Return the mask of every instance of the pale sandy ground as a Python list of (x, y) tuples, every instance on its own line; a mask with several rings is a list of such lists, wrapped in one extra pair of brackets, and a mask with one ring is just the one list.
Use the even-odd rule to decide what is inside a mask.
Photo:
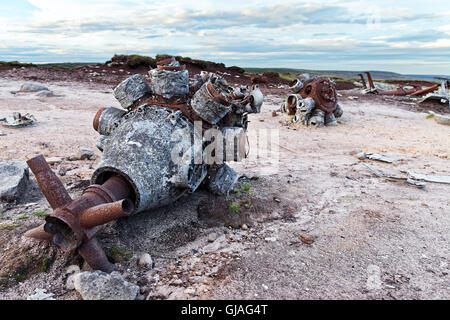
[[(344, 112), (340, 126), (317, 129), (288, 127), (280, 124), (287, 116), (272, 117), (271, 111), (278, 108), (281, 97), (266, 97), (266, 103), (261, 114), (251, 116), (250, 133), (264, 129), (279, 130), (279, 163), (276, 172), (263, 172), (261, 163), (249, 160), (231, 165), (241, 174), (261, 176), (262, 180), (254, 194), (275, 192), (294, 200), (297, 208), (296, 221), (283, 223), (279, 220), (262, 224), (259, 238), (230, 265), (229, 274), (202, 298), (257, 299), (261, 298), (274, 299), (446, 299), (450, 298), (450, 185), (429, 183), (423, 190), (401, 183), (389, 182), (373, 176), (355, 156), (348, 154), (355, 149), (381, 153), (396, 160), (395, 164), (370, 162), (381, 171), (399, 174), (399, 170), (412, 170), (419, 173), (450, 175), (450, 127), (437, 124), (425, 114), (406, 111), (390, 105), (363, 103), (342, 98), (341, 102)], [(64, 97), (38, 98), (32, 93), (13, 96), (9, 91), (17, 90), (22, 82), (0, 80), (0, 118), (8, 116), (14, 111), (33, 113), (39, 122), (35, 127), (19, 129), (0, 128), (7, 136), (0, 136), (0, 160), (21, 160), (39, 153), (49, 156), (68, 157), (79, 145), (95, 149), (97, 135), (92, 128), (92, 119), (98, 108), (105, 106), (118, 106), (109, 87), (96, 85), (89, 88), (84, 84), (74, 83), (48, 84), (51, 89)], [(299, 233), (317, 236), (311, 245), (299, 242)], [(92, 166), (80, 173), (81, 178), (88, 179)], [(276, 241), (264, 241), (264, 237), (274, 237)], [(251, 140), (252, 152), (257, 152)]]

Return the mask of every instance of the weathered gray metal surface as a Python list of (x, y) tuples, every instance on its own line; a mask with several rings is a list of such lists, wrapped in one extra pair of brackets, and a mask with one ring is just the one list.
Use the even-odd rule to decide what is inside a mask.
[(102, 112), (98, 121), (98, 130), (97, 130), (100, 135), (104, 135), (106, 136), (110, 135), (113, 130), (118, 127), (122, 118), (126, 113), (126, 111), (117, 108), (111, 107), (109, 107)]
[(153, 69), (149, 71), (151, 83), (152, 88), (154, 93), (162, 96), (169, 99), (176, 96), (183, 96), (189, 93), (189, 79), (187, 70), (176, 71), (172, 71)]
[[(164, 107), (143, 105), (126, 115), (118, 128), (112, 132), (109, 139), (105, 142), (102, 159), (92, 177), (91, 182), (99, 185), (112, 174), (118, 174), (127, 179), (134, 189), (134, 201), (137, 212), (150, 209), (169, 204), (188, 191), (194, 191), (206, 175), (206, 164), (198, 165), (194, 164), (194, 154), (199, 151), (202, 155), (201, 147), (191, 143), (190, 137), (194, 134), (194, 126), (182, 116), (181, 112), (175, 112)], [(173, 160), (178, 160), (176, 164)]]
[(250, 110), (247, 110), (247, 112), (252, 113), (260, 113), (264, 98), (262, 93), (259, 87), (260, 86), (256, 84), (252, 86), (252, 89), (250, 93), (252, 97), (252, 100), (249, 105), (250, 105)]
[(303, 125), (308, 125), (309, 120), (315, 107), (315, 103), (313, 99), (311, 98), (306, 98), (298, 101), (296, 111), (294, 122), (297, 122)]
[(119, 84), (114, 90), (114, 94), (115, 98), (119, 101), (122, 107), (126, 109), (132, 106), (135, 102), (144, 97), (150, 96), (152, 94), (152, 90), (145, 80), (143, 76), (139, 74), (137, 74), (128, 78)]
[[(201, 118), (211, 124), (215, 124), (221, 120), (231, 109), (230, 103), (226, 100), (231, 101), (231, 90), (222, 84), (218, 78), (213, 77), (206, 81), (194, 95), (191, 101), (192, 108)], [(217, 96), (215, 97), (211, 91), (211, 85), (218, 95), (221, 95), (223, 99), (219, 100)]]
[(334, 112), (333, 111), (335, 118), (340, 118), (343, 114), (343, 110), (342, 108), (338, 103), (337, 106)]
[(325, 113), (324, 124), (327, 126), (334, 126), (338, 125), (337, 121), (334, 115), (334, 113), (327, 113), (326, 115)]
[(325, 115), (323, 111), (317, 108), (315, 108), (312, 113), (311, 117), (308, 122), (309, 125), (313, 126), (320, 127), (324, 126), (324, 119)]
[(291, 82), (290, 86), (289, 86), (291, 90), (293, 93), (297, 93), (300, 92), (301, 89), (303, 89), (304, 85), (302, 81), (299, 79), (295, 79), (295, 80)]
[(213, 193), (219, 195), (223, 195), (228, 193), (233, 187), (237, 181), (239, 177), (237, 173), (230, 167), (225, 163), (214, 172), (214, 176), (210, 178), (208, 185), (208, 189)]

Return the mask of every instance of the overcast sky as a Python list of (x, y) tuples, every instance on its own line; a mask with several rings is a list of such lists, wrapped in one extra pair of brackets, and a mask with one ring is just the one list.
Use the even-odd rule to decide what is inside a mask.
[(70, 0), (64, 1), (42, 0), (0, 0), (0, 60), (16, 60), (30, 62), (104, 62), (116, 53), (121, 54), (135, 53), (153, 56), (159, 52), (221, 62), (228, 66), (233, 65), (252, 67), (286, 67), (312, 69), (355, 70), (383, 70), (414, 74), (450, 74), (450, 7), (447, 0), (437, 1), (410, 0), (406, 1), (333, 1), (269, 1), (237, 0), (215, 1), (199, 0), (195, 1), (95, 0)]

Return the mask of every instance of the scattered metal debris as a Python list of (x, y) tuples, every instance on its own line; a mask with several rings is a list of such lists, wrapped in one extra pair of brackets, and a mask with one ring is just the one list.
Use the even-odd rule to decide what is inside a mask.
[(324, 126), (337, 125), (337, 118), (342, 116), (343, 110), (337, 102), (336, 83), (328, 78), (318, 77), (311, 77), (305, 73), (302, 79), (298, 78), (291, 82), (290, 87), (294, 94), (289, 95), (286, 101), (280, 108), (281, 111), (290, 115), (295, 115), (293, 122), (302, 124), (306, 126), (315, 126), (319, 127)]
[(409, 177), (403, 177), (399, 176), (387, 175), (370, 165), (366, 163), (363, 163), (368, 169), (378, 177), (383, 178), (389, 181), (400, 182), (398, 181), (403, 181), (407, 183), (415, 186), (419, 188), (424, 188), (426, 185), (426, 183), (417, 180)]
[(395, 161), (390, 158), (384, 156), (376, 153), (366, 153), (366, 157), (371, 160), (375, 160), (384, 162), (388, 163), (392, 163)]
[(450, 92), (448, 89), (448, 82), (443, 81), (440, 87), (436, 88), (438, 90), (429, 91), (429, 93), (420, 100), (419, 103), (422, 103), (426, 101), (435, 101), (442, 104), (448, 104), (450, 108)]
[[(195, 191), (202, 183), (213, 193), (226, 195), (238, 179), (238, 174), (222, 161), (240, 161), (246, 157), (246, 134), (248, 113), (259, 113), (263, 102), (263, 96), (257, 84), (236, 89), (231, 88), (223, 78), (215, 74), (203, 72), (195, 77), (195, 81), (188, 84), (188, 71), (173, 58), (158, 62), (156, 69), (150, 70), (151, 87), (141, 75), (134, 75), (121, 83), (114, 89), (114, 94), (125, 110), (110, 107), (100, 109), (94, 117), (93, 127), (100, 135), (97, 145), (103, 153), (101, 160), (91, 179), (91, 185), (85, 189), (80, 198), (72, 200), (61, 182), (50, 168), (43, 156), (34, 157), (27, 162), (44, 194), (54, 211), (46, 217), (46, 223), (27, 232), (26, 236), (50, 241), (63, 250), (77, 250), (92, 268), (108, 272), (113, 271), (114, 267), (107, 259), (95, 236), (102, 230), (101, 226), (110, 221), (160, 207), (173, 202), (186, 193)], [(212, 163), (205, 161), (213, 155)], [(211, 137), (210, 132), (216, 133)]]
[(355, 153), (357, 158), (361, 160), (369, 159), (388, 163), (393, 163), (394, 161), (394, 160), (385, 156), (381, 155), (377, 153), (368, 153), (361, 151), (357, 153)]
[(10, 128), (20, 128), (33, 125), (37, 122), (36, 118), (32, 115), (28, 113), (22, 116), (19, 112), (14, 112), (12, 117), (9, 117), (0, 119), (0, 125)]
[(409, 171), (407, 171), (407, 173), (411, 178), (415, 180), (419, 180), (429, 182), (437, 183), (450, 184), (450, 176), (446, 176), (430, 175), (420, 174)]
[[(376, 94), (386, 96), (409, 96), (412, 101), (414, 102), (410, 104), (422, 103), (426, 101), (432, 101), (437, 102), (443, 104), (448, 104), (450, 108), (450, 93), (449, 91), (450, 83), (448, 80), (442, 81), (440, 85), (438, 84), (433, 85), (427, 88), (423, 88), (418, 85), (414, 85), (409, 86), (399, 87), (393, 90), (382, 90), (376, 87), (371, 76), (370, 72), (366, 72), (367, 78), (369, 83), (368, 87), (364, 78), (363, 74), (359, 74), (362, 84), (364, 88), (363, 93), (368, 94)], [(425, 96), (418, 101), (416, 97), (420, 97), (421, 96)], [(402, 103), (409, 104), (403, 101)]]

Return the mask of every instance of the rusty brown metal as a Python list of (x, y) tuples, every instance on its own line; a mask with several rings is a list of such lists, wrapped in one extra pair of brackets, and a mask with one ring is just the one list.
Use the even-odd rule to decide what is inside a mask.
[(303, 98), (311, 97), (315, 102), (317, 108), (327, 113), (333, 112), (337, 106), (337, 98), (336, 87), (334, 83), (330, 80), (326, 78), (318, 77), (305, 83), (304, 88), (301, 89), (299, 93)]
[(95, 131), (98, 131), (99, 124), (99, 120), (101, 116), (101, 114), (108, 108), (102, 108), (98, 110), (94, 118), (93, 123), (93, 127)]
[(41, 225), (26, 232), (24, 234), (25, 237), (32, 238), (39, 240), (43, 240), (52, 241), (53, 235), (49, 233), (47, 233), (44, 229), (44, 224)]
[(106, 223), (128, 215), (134, 211), (134, 206), (132, 201), (128, 199), (124, 199), (116, 202), (103, 204), (90, 208), (86, 210), (81, 214), (80, 221), (82, 228), (91, 228), (96, 226), (101, 225)]
[(114, 270), (114, 266), (108, 260), (100, 244), (96, 238), (92, 238), (92, 239), (88, 241), (82, 245), (78, 248), (78, 252), (84, 259), (89, 265), (89, 266), (95, 270), (100, 270), (109, 273)]
[(131, 187), (125, 178), (115, 175), (111, 176), (101, 185), (92, 185), (85, 189), (81, 197), (74, 200), (71, 199), (61, 182), (51, 170), (44, 157), (40, 155), (28, 161), (30, 168), (35, 175), (41, 189), (54, 211), (45, 218), (46, 224), (28, 231), (25, 235), (32, 238), (49, 240), (63, 250), (73, 250), (78, 248), (80, 253), (91, 267), (108, 272), (112, 270), (110, 264), (100, 246), (94, 237), (100, 230), (102, 224), (132, 213), (134, 209), (132, 199), (134, 195)]
[(365, 80), (363, 74), (359, 74), (360, 77), (364, 88), (367, 89), (367, 85)]
[(221, 93), (217, 92), (217, 90), (216, 90), (211, 82), (208, 82), (207, 85), (208, 91), (215, 100), (221, 104), (225, 106), (227, 106), (231, 105), (231, 101), (226, 96)]
[(71, 198), (65, 189), (63, 185), (54, 172), (53, 172), (43, 156), (39, 155), (27, 161), (29, 167), (35, 176), (39, 186), (42, 192), (49, 203), (53, 209), (63, 206), (73, 200)]
[(404, 96), (409, 95), (414, 93), (419, 89), (415, 88), (414, 88), (406, 90), (401, 87), (400, 87), (395, 90), (387, 91), (379, 91), (378, 93), (381, 95), (385, 95), (400, 96)]
[(365, 72), (367, 76), (370, 87), (370, 89), (375, 90), (376, 90), (376, 86), (375, 88), (373, 80), (370, 73), (371, 72)]
[(438, 84), (437, 84), (430, 87), (419, 90), (411, 94), (413, 96), (419, 96), (427, 94), (435, 91), (439, 89), (440, 85)]
[(294, 94), (290, 95), (289, 95), (286, 101), (286, 107), (288, 111), (288, 115), (295, 115), (296, 112), (298, 99), (296, 95)]

